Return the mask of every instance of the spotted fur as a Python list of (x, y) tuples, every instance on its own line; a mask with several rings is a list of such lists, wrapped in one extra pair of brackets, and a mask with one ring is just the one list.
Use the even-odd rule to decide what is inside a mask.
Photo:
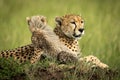
[(18, 60), (20, 64), (21, 63), (26, 62), (27, 61), (31, 61), (29, 62), (34, 63), (35, 62), (39, 59), (37, 58), (41, 56), (36, 53), (41, 52), (43, 51), (39, 49), (40, 50), (35, 49), (33, 45), (34, 44), (29, 44), (31, 45), (28, 45), (20, 47), (10, 50), (5, 50), (0, 52), (0, 58), (7, 58), (12, 57), (15, 59), (13, 60)]
[[(54, 31), (57, 36), (59, 36), (59, 37), (61, 44), (64, 44), (71, 52), (72, 50), (72, 54), (78, 56), (78, 60), (79, 62), (83, 62), (83, 61), (85, 62), (92, 63), (92, 68), (93, 66), (95, 67), (99, 67), (103, 69), (105, 68), (109, 68), (107, 67), (109, 66), (103, 63), (96, 57), (92, 55), (91, 55), (84, 57), (81, 58), (79, 55), (81, 55), (81, 54), (78, 41), (84, 33), (84, 21), (82, 17), (78, 15), (68, 14), (70, 15), (66, 15), (61, 17), (56, 17), (55, 22), (56, 20), (56, 24), (57, 23), (55, 28)], [(63, 61), (65, 59), (64, 57)]]
[[(70, 62), (74, 61), (78, 61), (80, 57), (79, 58), (80, 52), (78, 43), (78, 39), (83, 35), (81, 34), (85, 31), (80, 31), (81, 29), (84, 30), (83, 23), (83, 21), (81, 17), (77, 15), (66, 15), (62, 17), (57, 17), (56, 19), (57, 25), (53, 32), (52, 29), (43, 21), (46, 21), (46, 18), (42, 16), (33, 16), (28, 18), (28, 22), (29, 28), (32, 34), (32, 39), (31, 37), (32, 42), (36, 49), (37, 48), (41, 48), (44, 52), (43, 54), (46, 54), (47, 56), (51, 56), (58, 59), (61, 62), (66, 63), (67, 61)], [(71, 27), (71, 29), (68, 33), (66, 30), (65, 32), (64, 29), (62, 28), (63, 26), (66, 29)], [(69, 24), (64, 25), (63, 22), (66, 22), (66, 20)], [(70, 33), (69, 33), (71, 30), (71, 33), (72, 33), (74, 34), (69, 35)], [(63, 23), (63, 25), (61, 28), (61, 26)], [(42, 22), (42, 26), (41, 24)], [(43, 27), (44, 25), (44, 29)]]
[[(63, 60), (61, 58), (63, 58), (61, 54), (67, 54), (71, 56), (71, 57), (76, 59), (77, 57), (77, 56), (72, 54), (72, 50), (71, 52), (68, 47), (67, 47), (63, 44), (61, 44), (61, 43), (58, 36), (54, 33), (52, 29), (46, 24), (46, 22), (45, 23), (42, 21), (46, 21), (46, 19), (45, 17), (41, 16), (33, 16), (28, 18), (28, 22), (29, 28), (32, 34), (31, 40), (35, 48), (40, 49), (42, 49), (44, 51), (43, 54), (49, 56), (50, 56), (59, 60)], [(67, 57), (66, 60), (63, 61), (67, 61), (66, 62), (69, 61), (70, 63), (70, 59), (68, 60), (67, 59)], [(43, 27), (44, 25), (44, 29)], [(72, 61), (74, 61), (73, 59)], [(35, 26), (36, 25), (38, 26)]]
[[(100, 61), (99, 59), (93, 56), (89, 56), (81, 58), (79, 57), (80, 53), (81, 55), (78, 43), (78, 39), (83, 35), (84, 31), (84, 22), (82, 18), (78, 15), (69, 14), (71, 15), (67, 15), (60, 17), (56, 17), (55, 22), (56, 20), (56, 24), (57, 23), (55, 28), (53, 32), (47, 24), (46, 19), (44, 16), (39, 16), (27, 17), (27, 19), (30, 31), (31, 31), (32, 35), (31, 39), (33, 44), (25, 46), (12, 50), (6, 51), (2, 51), (0, 55), (2, 57), (9, 57), (13, 56), (16, 59), (20, 60), (21, 62), (25, 62), (26, 60), (30, 60), (31, 63), (33, 63), (37, 61), (39, 57), (43, 54), (49, 55), (56, 58), (61, 62), (65, 62), (65, 64), (68, 60), (68, 62), (75, 61), (81, 61), (85, 60), (86, 62), (90, 62), (89, 61), (93, 63), (97, 66), (104, 68), (108, 67), (107, 65), (101, 62)], [(28, 56), (29, 55), (31, 56)]]
[(59, 37), (61, 44), (64, 44), (72, 53), (73, 54), (77, 56), (81, 54), (80, 51), (79, 45), (78, 41), (80, 37), (84, 34), (84, 21), (82, 17), (78, 15), (68, 14), (70, 15), (66, 15), (61, 17), (56, 17), (55, 22), (56, 20), (56, 24), (57, 23), (55, 28), (54, 31), (57, 36), (59, 36)]

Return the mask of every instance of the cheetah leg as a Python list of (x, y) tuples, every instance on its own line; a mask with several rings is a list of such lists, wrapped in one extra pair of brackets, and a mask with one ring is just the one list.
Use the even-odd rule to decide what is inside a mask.
[(93, 67), (98, 67), (102, 69), (107, 69), (109, 66), (108, 65), (103, 63), (96, 57), (92, 55), (87, 56), (82, 58), (80, 58), (80, 62), (83, 62), (90, 63), (93, 69)]
[(37, 62), (38, 59), (39, 61), (41, 54), (44, 52), (40, 49), (36, 48), (34, 48), (34, 54), (31, 59), (30, 62), (30, 63), (34, 64), (33, 63)]

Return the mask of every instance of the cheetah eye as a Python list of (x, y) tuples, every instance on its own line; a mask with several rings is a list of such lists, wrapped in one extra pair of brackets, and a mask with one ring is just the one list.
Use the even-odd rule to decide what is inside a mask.
[(83, 19), (81, 22), (82, 23), (84, 23)]
[(70, 22), (71, 24), (75, 24), (75, 22)]

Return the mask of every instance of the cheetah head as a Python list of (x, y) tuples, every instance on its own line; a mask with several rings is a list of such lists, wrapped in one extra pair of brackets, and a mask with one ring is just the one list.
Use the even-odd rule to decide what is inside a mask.
[(67, 37), (77, 39), (81, 37), (84, 33), (84, 22), (81, 16), (77, 15), (69, 14), (70, 15), (66, 15), (61, 17), (56, 17), (55, 21), (57, 22), (57, 27), (60, 27), (61, 30)]
[(32, 33), (35, 31), (37, 31), (43, 29), (47, 24), (47, 22), (46, 17), (42, 16), (33, 16), (31, 17), (26, 17), (26, 20), (28, 24), (29, 28)]

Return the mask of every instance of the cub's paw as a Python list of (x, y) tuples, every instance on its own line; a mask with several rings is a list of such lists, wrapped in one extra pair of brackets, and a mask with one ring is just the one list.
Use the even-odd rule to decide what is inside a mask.
[(64, 51), (62, 51), (58, 54), (57, 59), (61, 64), (68, 64), (66, 63), (70, 64), (68, 63), (74, 63), (78, 61), (78, 59), (76, 57), (69, 53)]
[(45, 25), (46, 27), (47, 21), (45, 16), (31, 16), (33, 17), (28, 17), (26, 18), (30, 31), (32, 32), (42, 29), (44, 29)]

